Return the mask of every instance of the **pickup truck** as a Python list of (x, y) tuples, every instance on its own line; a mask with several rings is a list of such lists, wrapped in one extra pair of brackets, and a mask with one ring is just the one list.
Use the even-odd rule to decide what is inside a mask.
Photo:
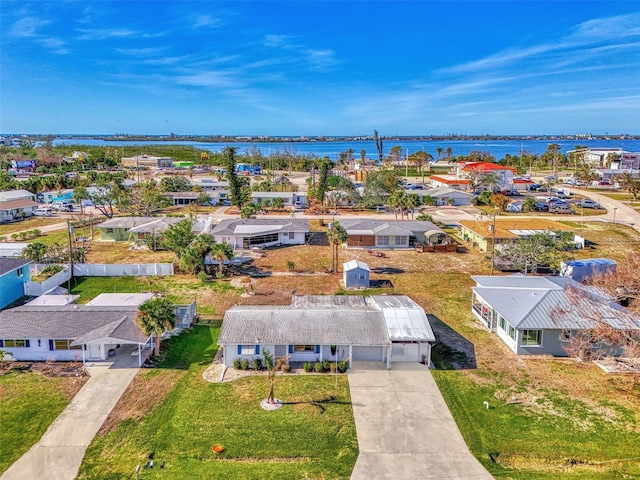
[(602, 208), (601, 205), (593, 200), (589, 199), (584, 199), (577, 202), (576, 201), (576, 206), (583, 208), (587, 208), (600, 209)]

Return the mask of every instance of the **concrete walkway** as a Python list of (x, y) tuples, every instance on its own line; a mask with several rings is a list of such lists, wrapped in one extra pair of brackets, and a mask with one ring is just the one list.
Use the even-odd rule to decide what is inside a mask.
[(360, 453), (350, 480), (388, 479), (401, 480), (446, 479), (485, 480), (493, 478), (473, 456), (466, 445), (449, 410), (428, 369), (418, 363), (394, 364), (392, 370), (384, 370), (380, 362), (355, 362), (348, 376), (352, 403)]
[(71, 402), (49, 427), (40, 440), (11, 466), (0, 478), (2, 480), (33, 480), (37, 479), (58, 480), (72, 480), (76, 477), (87, 447), (137, 372), (137, 360), (126, 352), (121, 352), (115, 362), (104, 362), (92, 364), (87, 369), (91, 377), (76, 395)]

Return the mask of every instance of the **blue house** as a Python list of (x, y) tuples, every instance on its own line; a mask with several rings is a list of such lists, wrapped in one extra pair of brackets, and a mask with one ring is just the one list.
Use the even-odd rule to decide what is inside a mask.
[(24, 296), (24, 284), (30, 280), (30, 273), (29, 268), (30, 260), (10, 258), (0, 258), (0, 310)]

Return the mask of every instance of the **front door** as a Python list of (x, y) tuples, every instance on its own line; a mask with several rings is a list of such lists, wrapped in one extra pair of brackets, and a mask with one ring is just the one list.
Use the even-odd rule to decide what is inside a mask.
[(88, 358), (92, 360), (101, 359), (100, 346), (99, 344), (89, 344), (88, 347)]

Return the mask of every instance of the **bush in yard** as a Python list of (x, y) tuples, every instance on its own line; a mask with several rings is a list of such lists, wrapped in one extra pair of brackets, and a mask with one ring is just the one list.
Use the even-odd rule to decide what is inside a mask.
[(316, 362), (314, 366), (314, 368), (315, 372), (319, 373), (323, 371), (323, 363), (321, 362)]
[(346, 360), (339, 360), (337, 366), (338, 370), (340, 373), (344, 373), (347, 371), (348, 367), (348, 361)]
[(60, 265), (48, 265), (40, 272), (40, 276), (44, 277), (45, 278), (49, 278), (55, 275), (63, 270), (63, 267)]
[(303, 367), (304, 371), (308, 373), (312, 371), (313, 369), (313, 365), (311, 362), (307, 361), (303, 363)]
[(241, 362), (241, 369), (244, 370), (248, 370), (249, 368), (249, 361), (246, 359), (242, 359)]
[(330, 362), (328, 360), (324, 360), (322, 363), (322, 370), (326, 372), (330, 370)]
[(242, 359), (240, 358), (236, 358), (233, 363), (233, 365), (235, 369), (240, 370), (242, 367)]
[(263, 349), (263, 353), (262, 353), (264, 360), (264, 365), (267, 370), (271, 370), (274, 366), (273, 361), (273, 357), (271, 353), (268, 349)]
[(330, 365), (330, 372), (332, 373), (336, 373), (337, 367), (336, 363), (335, 362), (331, 362)]
[(289, 373), (291, 369), (290, 365), (287, 363), (286, 363), (281, 366), (281, 371), (284, 373)]
[(258, 357), (253, 359), (253, 369), (257, 371), (261, 370), (262, 368), (262, 359)]

